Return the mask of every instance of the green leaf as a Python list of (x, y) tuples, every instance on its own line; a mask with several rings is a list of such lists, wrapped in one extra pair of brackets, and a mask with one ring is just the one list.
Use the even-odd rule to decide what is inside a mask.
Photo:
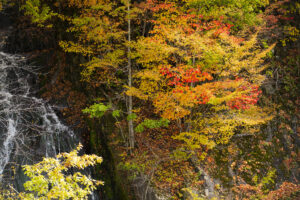
[(135, 131), (139, 133), (144, 131), (144, 128), (151, 128), (151, 129), (153, 128), (168, 127), (168, 125), (170, 121), (167, 119), (161, 118), (163, 119), (157, 120), (147, 119), (145, 120), (141, 123), (135, 128)]
[(120, 110), (115, 110), (112, 112), (112, 116), (116, 118), (116, 117), (120, 117)]
[(127, 119), (128, 121), (133, 120), (137, 118), (137, 115), (134, 113), (133, 113), (129, 115), (128, 114)]
[(144, 127), (143, 124), (139, 124), (135, 129), (135, 132), (140, 133), (144, 131)]
[(101, 118), (107, 110), (111, 108), (111, 105), (109, 105), (107, 106), (101, 103), (97, 104), (95, 104), (81, 111), (84, 113), (90, 114), (90, 118), (96, 117), (97, 118)]

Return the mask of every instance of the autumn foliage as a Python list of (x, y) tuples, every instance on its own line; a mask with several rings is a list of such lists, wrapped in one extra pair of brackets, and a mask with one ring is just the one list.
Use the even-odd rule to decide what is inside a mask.
[[(278, 178), (274, 165), (275, 156), (282, 157), (282, 162), (295, 170), (295, 147), (287, 148), (295, 134), (289, 137), (285, 132), (294, 130), (281, 120), (279, 127), (275, 121), (279, 116), (275, 113), (285, 113), (284, 117), (292, 119), (287, 113), (279, 110), (288, 105), (295, 106), (291, 101), (285, 105), (273, 96), (267, 94), (270, 87), (277, 91), (285, 91), (282, 97), (287, 97), (287, 90), (296, 91), (298, 79), (294, 77), (297, 59), (292, 62), (290, 56), (296, 50), (290, 50), (289, 60), (277, 60), (274, 56), (278, 48), (278, 42), (283, 46), (297, 41), (298, 31), (291, 13), (296, 11), (299, 5), (292, 1), (287, 0), (272, 2), (265, 0), (252, 1), (242, 0), (214, 0), (210, 1), (202, 0), (160, 0), (128, 1), (122, 0), (78, 1), (68, 0), (50, 5), (49, 1), (42, 1), (40, 15), (34, 8), (31, 12), (33, 22), (50, 25), (53, 19), (67, 25), (64, 30), (65, 36), (57, 42), (66, 54), (80, 57), (77, 67), (81, 69), (81, 81), (85, 84), (84, 95), (73, 93), (70, 103), (81, 111), (85, 105), (76, 103), (76, 97), (83, 99), (87, 107), (84, 111), (85, 117), (96, 118), (112, 118), (115, 122), (115, 129), (109, 138), (119, 164), (119, 169), (126, 171), (129, 178), (134, 182), (140, 178), (153, 187), (157, 195), (167, 199), (197, 199), (227, 196), (232, 199), (270, 198), (275, 200), (283, 188), (287, 188), (287, 196), (297, 192), (298, 184), (285, 183), (280, 187), (274, 182), (283, 183), (283, 179)], [(131, 120), (136, 132), (134, 136), (135, 146), (130, 148), (129, 141), (133, 139), (126, 132)], [(133, 108), (129, 114), (129, 97), (133, 99)], [(291, 156), (285, 157), (281, 150), (290, 151)], [(292, 67), (276, 67), (280, 61), (282, 66), (292, 65)], [(294, 95), (294, 104), (300, 103)], [(280, 140), (286, 140), (285, 144), (280, 144)]]

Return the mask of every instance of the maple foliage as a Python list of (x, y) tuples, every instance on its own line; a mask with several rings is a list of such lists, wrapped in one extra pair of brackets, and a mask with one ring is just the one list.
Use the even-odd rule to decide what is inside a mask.
[[(248, 94), (247, 93), (233, 99), (227, 102), (227, 105), (232, 109), (249, 109), (251, 105), (255, 105), (257, 102), (259, 98), (259, 94), (261, 94), (261, 92), (258, 88), (258, 86), (250, 86), (250, 90)], [(242, 91), (245, 91), (246, 86), (243, 86), (242, 89)]]
[[(265, 51), (254, 50), (256, 41), (255, 36), (249, 41), (241, 42), (235, 37), (229, 36), (229, 32), (231, 25), (216, 20), (207, 22), (199, 15), (194, 14), (193, 8), (177, 9), (176, 3), (172, 1), (160, 3), (161, 2), (150, 1), (148, 9), (152, 11), (154, 16), (156, 16), (156, 20), (152, 20), (154, 24), (154, 29), (150, 32), (152, 36), (142, 38), (135, 44), (136, 52), (137, 62), (145, 66), (144, 72), (138, 72), (135, 76), (141, 80), (139, 88), (131, 88), (126, 94), (135, 95), (143, 99), (148, 98), (152, 99), (157, 113), (161, 113), (162, 117), (169, 119), (177, 119), (185, 117), (191, 113), (190, 109), (199, 104), (207, 104), (220, 105), (225, 101), (227, 106), (233, 109), (245, 109), (257, 103), (259, 93), (258, 88), (259, 84), (263, 81), (263, 77), (259, 74), (262, 69), (258, 69), (258, 64), (262, 62), (263, 58), (272, 47)], [(234, 85), (233, 81), (225, 77), (234, 76), (238, 76), (242, 70), (246, 70), (251, 73), (251, 77), (243, 77), (244, 87), (238, 85), (241, 81), (237, 81), (234, 92), (230, 92), (230, 86)], [(243, 58), (252, 54), (251, 58), (245, 59)], [(217, 85), (222, 85), (223, 93)]]

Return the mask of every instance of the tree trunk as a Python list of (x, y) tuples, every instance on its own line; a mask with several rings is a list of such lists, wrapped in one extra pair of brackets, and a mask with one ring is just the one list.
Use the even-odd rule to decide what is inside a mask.
[[(131, 87), (132, 87), (132, 71), (131, 54), (130, 56), (131, 50), (130, 46), (131, 38), (131, 27), (130, 10), (130, 0), (128, 0), (127, 8), (128, 16), (128, 43), (129, 41), (128, 50), (128, 86)], [(129, 133), (129, 145), (131, 149), (134, 148), (134, 134), (133, 121), (131, 118), (128, 123)], [(132, 109), (133, 105), (132, 100), (132, 96), (128, 96), (128, 115), (131, 116), (132, 114)]]

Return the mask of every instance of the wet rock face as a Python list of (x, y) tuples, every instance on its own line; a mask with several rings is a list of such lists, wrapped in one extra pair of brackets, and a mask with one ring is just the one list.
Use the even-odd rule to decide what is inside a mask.
[(5, 45), (5, 41), (6, 43), (9, 33), (12, 31), (13, 27), (9, 25), (11, 24), (11, 23), (9, 18), (5, 12), (3, 11), (4, 12), (0, 12), (0, 49), (2, 49)]
[(0, 29), (6, 29), (11, 26), (11, 22), (7, 14), (7, 12), (6, 14), (4, 10), (3, 12), (0, 12)]
[(39, 27), (35, 24), (31, 23), (30, 17), (26, 16), (20, 16), (19, 12), (19, 8), (13, 7), (8, 7), (1, 11), (0, 12), (0, 50), (11, 53), (27, 53), (40, 50), (53, 48), (57, 47), (55, 36), (55, 31), (51, 29), (43, 27)]

